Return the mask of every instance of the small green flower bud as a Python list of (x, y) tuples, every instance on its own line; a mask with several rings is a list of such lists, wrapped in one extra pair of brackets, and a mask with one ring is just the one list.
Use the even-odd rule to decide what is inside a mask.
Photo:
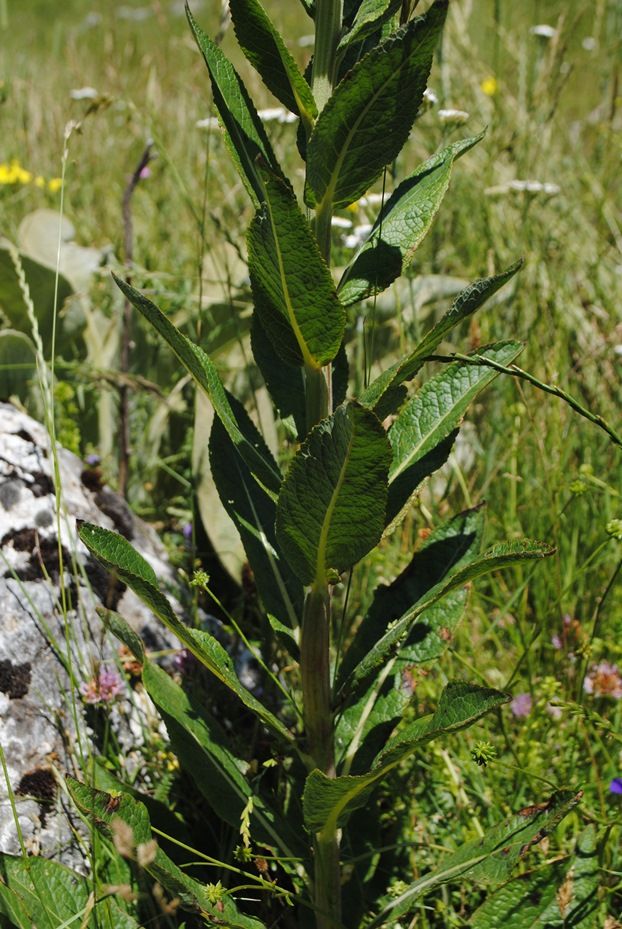
[(612, 538), (617, 541), (622, 541), (622, 518), (614, 518), (607, 523), (605, 527), (606, 533)]

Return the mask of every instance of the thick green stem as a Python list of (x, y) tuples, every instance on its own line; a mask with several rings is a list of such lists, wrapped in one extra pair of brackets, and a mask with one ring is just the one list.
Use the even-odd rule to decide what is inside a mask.
[(312, 79), (312, 88), (315, 100), (320, 112), (331, 95), (336, 75), (336, 52), (340, 37), (343, 14), (343, 0), (316, 0), (316, 12), (315, 21), (316, 27)]
[[(322, 572), (306, 595), (300, 646), (300, 663), (303, 697), (303, 711), (308, 752), (317, 768), (330, 777), (335, 777), (334, 722), (331, 695), (330, 655), (331, 601), (329, 589)], [(317, 929), (341, 929), (341, 879), (339, 835), (336, 829), (331, 835), (315, 840), (313, 899)], [(336, 76), (336, 52), (340, 37), (343, 17), (343, 0), (316, 0), (316, 34), (311, 87), (320, 112), (331, 96)], [(332, 412), (332, 364), (320, 370), (305, 367), (307, 431)], [(315, 232), (321, 254), (330, 268), (332, 203), (326, 200), (318, 209), (315, 219)]]

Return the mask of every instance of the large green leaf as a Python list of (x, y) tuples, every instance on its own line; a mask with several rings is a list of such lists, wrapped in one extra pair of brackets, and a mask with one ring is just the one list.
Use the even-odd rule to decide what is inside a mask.
[(380, 292), (390, 285), (410, 264), (417, 248), (428, 232), (448, 188), (454, 160), (471, 148), (482, 138), (482, 134), (449, 145), (417, 168), (415, 172), (399, 185), (382, 209), (367, 239), (362, 245), (345, 271), (338, 288), (343, 303), (347, 306)]
[[(275, 533), (276, 506), (272, 499), (255, 480), (220, 421), (216, 419), (212, 427), (209, 444), (211, 472), (222, 503), (238, 530), (260, 594), (267, 612), (291, 628), (296, 628), (300, 621), (304, 596), (302, 586), (282, 557)], [(259, 443), (262, 439), (240, 403), (230, 396), (230, 402), (242, 431), (251, 444)]]
[[(253, 918), (241, 914), (231, 896), (227, 895), (217, 904), (210, 903), (206, 886), (195, 880), (179, 868), (158, 845), (153, 860), (145, 865), (145, 870), (173, 896), (178, 897), (182, 906), (201, 913), (204, 917), (213, 919), (215, 925), (224, 924), (232, 929), (265, 929), (265, 925)], [(67, 783), (73, 801), (99, 832), (108, 838), (112, 837), (111, 823), (116, 818), (131, 828), (134, 847), (148, 844), (153, 838), (149, 817), (145, 806), (125, 792), (115, 798), (109, 793), (93, 789), (68, 776)]]
[(515, 564), (521, 561), (539, 559), (551, 555), (555, 549), (545, 543), (529, 540), (512, 540), (493, 546), (480, 557), (468, 561), (465, 565), (451, 572), (430, 589), (413, 605), (406, 610), (399, 619), (395, 620), (367, 654), (355, 667), (345, 687), (354, 687), (360, 682), (364, 681), (371, 672), (395, 655), (399, 654), (400, 649), (407, 641), (415, 622), (425, 611), (438, 602), (451, 591), (487, 574)]
[(351, 46), (359, 43), (368, 36), (373, 33), (397, 11), (401, 4), (401, 0), (362, 0), (358, 7), (350, 29), (341, 38), (338, 48), (338, 52), (343, 52)]
[[(457, 361), (429, 380), (409, 401), (400, 412), (388, 433), (393, 452), (393, 456), (389, 474), (389, 488), (387, 508), (387, 524), (397, 519), (421, 482), (423, 461), (427, 459), (423, 477), (435, 470), (438, 462), (435, 454), (443, 442), (440, 464), (446, 459), (446, 440), (451, 440), (470, 404), (480, 392), (494, 380), (498, 372), (484, 366), (475, 366)], [(522, 342), (501, 342), (479, 350), (481, 356), (506, 365), (514, 360), (523, 349)]]
[(338, 208), (346, 207), (364, 194), (381, 172), (399, 153), (407, 138), (422, 100), (434, 53), (447, 12), (447, 0), (438, 0), (425, 15), (414, 20), (375, 47), (345, 76), (320, 114), (310, 138), (307, 153), (307, 179), (306, 196), (310, 206), (330, 204)]
[(365, 555), (378, 541), (382, 533), (386, 502), (386, 483), (390, 452), (388, 441), (380, 423), (374, 415), (356, 403), (350, 402), (339, 407), (332, 415), (315, 426), (297, 454), (283, 483), (277, 506), (277, 538), (286, 557), (301, 580), (306, 584), (325, 578), (327, 569), (345, 570)]
[[(70, 283), (62, 274), (58, 276), (58, 291), (56, 291), (57, 271), (23, 254), (19, 254), (19, 259), (34, 307), (41, 338), (47, 348), (51, 338), (54, 321), (54, 305), (60, 310), (74, 291)], [(32, 325), (29, 319), (22, 289), (10, 250), (5, 244), (5, 240), (0, 240), (0, 308), (6, 316), (12, 328), (31, 335)]]
[(225, 137), (231, 154), (249, 194), (257, 206), (263, 199), (261, 175), (258, 166), (258, 158), (277, 174), (283, 176), (261, 121), (244, 84), (232, 65), (215, 42), (206, 35), (186, 7), (187, 17), (198, 47), (202, 54), (210, 76), (215, 104), (226, 133)]
[(92, 881), (57, 862), (40, 857), (25, 857), (0, 854), (0, 923), (4, 916), (16, 929), (58, 929), (62, 927), (79, 929), (138, 929), (138, 923), (110, 897), (98, 900), (95, 904), (91, 899)]
[[(479, 548), (483, 521), (482, 508), (476, 508), (460, 514), (436, 529), (428, 538), (420, 550), (416, 552), (408, 565), (390, 585), (380, 585), (375, 591), (373, 600), (340, 665), (336, 689), (339, 694), (349, 676), (375, 645), (391, 624), (402, 616), (450, 573), (475, 556)], [(458, 619), (454, 614), (455, 602), (444, 599), (420, 616), (401, 648), (406, 649), (410, 664), (439, 657), (447, 646), (447, 633), (452, 633)]]
[(427, 333), (413, 351), (383, 372), (361, 395), (361, 402), (373, 408), (381, 418), (394, 411), (404, 397), (402, 385), (405, 381), (412, 379), (423, 365), (427, 357), (432, 354), (453, 328), (461, 321), (467, 318), (483, 305), (488, 299), (516, 274), (524, 263), (520, 260), (504, 271), (493, 277), (476, 281), (460, 292), (449, 311)]
[(32, 341), (25, 333), (11, 329), (0, 330), (0, 400), (8, 400), (13, 394), (25, 399), (28, 386), (36, 371), (36, 354), (35, 347)]
[(224, 388), (214, 364), (198, 345), (193, 343), (179, 331), (154, 303), (124, 281), (113, 275), (116, 282), (128, 299), (151, 324), (170, 346), (179, 360), (209, 398), (219, 419), (223, 424), (240, 455), (244, 458), (253, 475), (270, 491), (277, 492), (280, 486), (281, 478), (278, 467), (265, 447), (260, 451), (247, 440), (236, 421)]
[(364, 775), (329, 778), (317, 769), (311, 772), (307, 779), (303, 796), (303, 809), (306, 827), (311, 832), (328, 836), (345, 823), (352, 812), (366, 802), (373, 787), (393, 769), (420, 746), (446, 732), (462, 729), (478, 719), (490, 710), (508, 701), (509, 695), (493, 690), (465, 683), (450, 683), (444, 690), (435, 714), (421, 719), (390, 741), (370, 772)]
[(300, 116), (310, 132), (317, 113), (317, 108), (310, 88), (285, 45), (281, 36), (266, 13), (259, 0), (228, 0), (237, 39), (246, 56), (256, 69), (271, 92), (290, 110)]
[(248, 235), (249, 267), (256, 309), (277, 353), (283, 361), (318, 368), (332, 360), (341, 346), (345, 325), (345, 312), (339, 301), (330, 272), (320, 253), (317, 241), (292, 192), (276, 176), (263, 172), (265, 184), (264, 202), (251, 224)]
[(466, 844), (453, 853), (447, 856), (438, 868), (414, 882), (396, 898), (386, 901), (380, 913), (368, 925), (369, 929), (393, 926), (398, 918), (410, 912), (423, 895), (438, 886), (469, 877), (469, 881), (488, 883), (498, 883), (507, 878), (519, 860), (536, 844), (552, 831), (580, 800), (581, 794), (575, 794), (570, 791), (559, 791), (546, 801), (526, 808), (493, 828), (482, 838)]
[(598, 834), (595, 826), (591, 823), (578, 837), (575, 850), (566, 869), (559, 864), (529, 872), (506, 884), (488, 898), (474, 913), (470, 924), (473, 929), (552, 929), (556, 927), (567, 929), (598, 929), (605, 924), (597, 892), (600, 884), (600, 872), (598, 856)]
[(282, 738), (291, 741), (292, 737), (286, 728), (238, 679), (231, 657), (215, 638), (206, 632), (188, 627), (178, 618), (168, 600), (159, 589), (152, 569), (127, 540), (115, 533), (88, 523), (82, 523), (79, 532), (80, 538), (92, 554), (108, 569), (115, 572), (121, 581), (127, 585), (207, 668), (218, 679), (234, 693), (245, 706)]

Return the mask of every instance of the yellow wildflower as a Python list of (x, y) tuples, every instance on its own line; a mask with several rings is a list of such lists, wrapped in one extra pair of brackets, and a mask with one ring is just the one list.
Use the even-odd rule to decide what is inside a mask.
[(45, 186), (45, 179), (43, 176), (39, 175), (34, 178), (34, 183), (37, 188), (43, 189)]
[(492, 75), (485, 78), (481, 83), (481, 89), (485, 95), (492, 97), (497, 93), (498, 89), (498, 83), (496, 78)]
[(56, 193), (61, 189), (62, 185), (62, 179), (57, 177), (55, 178), (51, 178), (48, 182), (48, 190), (52, 193)]

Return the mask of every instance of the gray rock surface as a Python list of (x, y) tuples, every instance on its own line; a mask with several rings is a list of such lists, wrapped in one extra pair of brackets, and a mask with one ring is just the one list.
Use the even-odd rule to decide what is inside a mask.
[(113, 726), (127, 764), (140, 763), (136, 748), (161, 730), (161, 723), (143, 690), (128, 686), (120, 662), (118, 642), (105, 633), (95, 607), (102, 604), (121, 612), (151, 649), (176, 648), (178, 644), (128, 589), (113, 583), (77, 538), (76, 519), (86, 520), (123, 533), (151, 564), (163, 585), (174, 592), (175, 580), (164, 550), (154, 531), (131, 513), (124, 500), (101, 484), (98, 473), (66, 450), (58, 448), (62, 495), (60, 514), (57, 518), (48, 436), (43, 426), (12, 406), (0, 403), (0, 744), (4, 752), (11, 792), (0, 767), (0, 851), (20, 852), (19, 830), (28, 851), (79, 866), (80, 852), (71, 832), (70, 817), (57, 772), (78, 772), (97, 749), (96, 729), (92, 729), (94, 708), (83, 697), (90, 683), (102, 681), (101, 672), (110, 672), (117, 692), (111, 702)]

